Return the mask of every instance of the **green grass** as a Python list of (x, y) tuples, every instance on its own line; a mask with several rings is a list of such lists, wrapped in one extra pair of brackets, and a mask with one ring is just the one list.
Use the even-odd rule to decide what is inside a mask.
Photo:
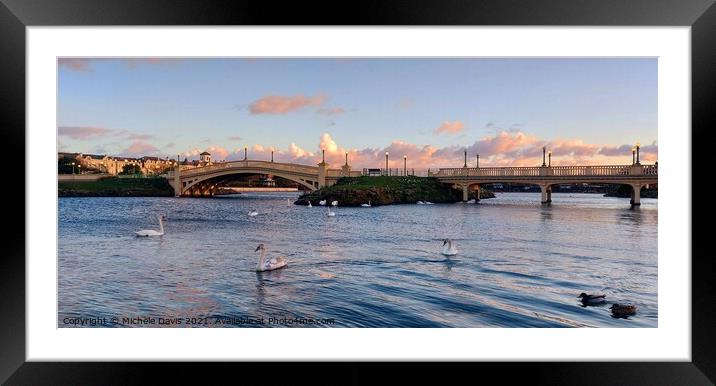
[(156, 177), (150, 178), (119, 178), (114, 177), (93, 181), (74, 181), (58, 182), (58, 192), (59, 196), (174, 196), (173, 190), (165, 178)]

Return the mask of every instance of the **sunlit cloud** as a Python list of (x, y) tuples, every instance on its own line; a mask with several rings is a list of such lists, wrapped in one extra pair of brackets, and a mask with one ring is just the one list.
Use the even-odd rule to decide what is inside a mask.
[(159, 153), (159, 149), (153, 145), (147, 142), (141, 141), (135, 141), (127, 148), (122, 151), (120, 155), (134, 157), (148, 156), (155, 155)]
[(78, 126), (58, 126), (58, 135), (63, 136), (69, 137), (73, 139), (82, 140), (92, 137), (98, 137), (103, 136), (113, 131), (110, 129), (98, 127)]
[(464, 131), (465, 127), (463, 123), (459, 121), (455, 121), (451, 122), (449, 121), (444, 121), (438, 128), (434, 130), (434, 133), (438, 135), (443, 134), (456, 134)]
[(290, 96), (286, 96), (268, 95), (270, 96), (265, 96), (253, 102), (249, 105), (249, 111), (253, 114), (284, 114), (311, 106), (320, 106), (325, 102), (326, 97), (322, 95), (318, 95), (313, 97), (309, 97), (302, 95)]
[(88, 72), (92, 71), (90, 64), (90, 59), (84, 58), (58, 58), (58, 67), (63, 68), (70, 70), (80, 72)]

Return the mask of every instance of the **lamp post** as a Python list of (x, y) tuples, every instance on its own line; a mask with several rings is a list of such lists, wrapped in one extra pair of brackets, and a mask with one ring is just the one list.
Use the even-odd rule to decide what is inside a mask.
[(78, 166), (78, 175), (81, 175), (81, 164), (76, 165)]
[(545, 158), (546, 152), (546, 148), (547, 147), (543, 146), (543, 160), (542, 167), (545, 167), (546, 165)]
[(245, 156), (244, 159), (246, 162), (247, 158), (247, 146), (245, 146), (244, 149)]
[(71, 163), (72, 167), (72, 173), (74, 176), (75, 172), (75, 168), (74, 170), (75, 162), (73, 162)]
[(467, 167), (467, 163), (466, 165), (467, 159), (467, 152), (468, 151), (464, 150), (464, 166), (462, 167)]
[(636, 144), (636, 164), (639, 165), (640, 163), (639, 156), (640, 144), (638, 141)]
[(404, 176), (407, 176), (407, 155), (404, 155)]
[(322, 163), (325, 163), (325, 149), (322, 149)]
[(479, 168), (479, 152), (476, 156), (476, 168)]
[(548, 153), (548, 167), (551, 167), (551, 157), (552, 153), (550, 150)]
[(634, 147), (632, 147), (632, 165), (634, 165), (636, 161), (635, 162), (635, 158), (636, 148)]
[(345, 155), (345, 164), (347, 167), (348, 163), (348, 152), (346, 152)]
[(389, 152), (386, 151), (385, 154), (385, 175), (388, 175), (389, 171), (388, 168), (389, 156)]
[(272, 148), (271, 155), (271, 161), (273, 164), (274, 160), (274, 151)]

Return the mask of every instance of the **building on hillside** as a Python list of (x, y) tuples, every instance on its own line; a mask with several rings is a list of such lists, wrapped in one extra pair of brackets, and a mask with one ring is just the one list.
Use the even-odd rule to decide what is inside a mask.
[(200, 154), (200, 158), (199, 162), (200, 162), (202, 166), (211, 165), (212, 163), (211, 156), (212, 155), (208, 152), (205, 151)]

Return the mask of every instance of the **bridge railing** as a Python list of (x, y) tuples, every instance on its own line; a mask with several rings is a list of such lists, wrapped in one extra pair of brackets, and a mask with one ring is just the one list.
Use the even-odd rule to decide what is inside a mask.
[(189, 176), (228, 169), (241, 167), (246, 168), (256, 168), (271, 169), (288, 172), (309, 173), (314, 174), (318, 173), (318, 166), (312, 166), (264, 161), (256, 161), (248, 160), (246, 161), (236, 161), (221, 163), (214, 163), (210, 165), (188, 169), (184, 169), (180, 172), (182, 176)]
[(543, 167), (493, 167), (471, 168), (441, 168), (436, 172), (430, 175), (437, 177), (513, 177), (566, 176), (618, 176), (641, 175), (658, 175), (658, 170), (657, 165), (591, 165), (587, 166), (565, 166)]

